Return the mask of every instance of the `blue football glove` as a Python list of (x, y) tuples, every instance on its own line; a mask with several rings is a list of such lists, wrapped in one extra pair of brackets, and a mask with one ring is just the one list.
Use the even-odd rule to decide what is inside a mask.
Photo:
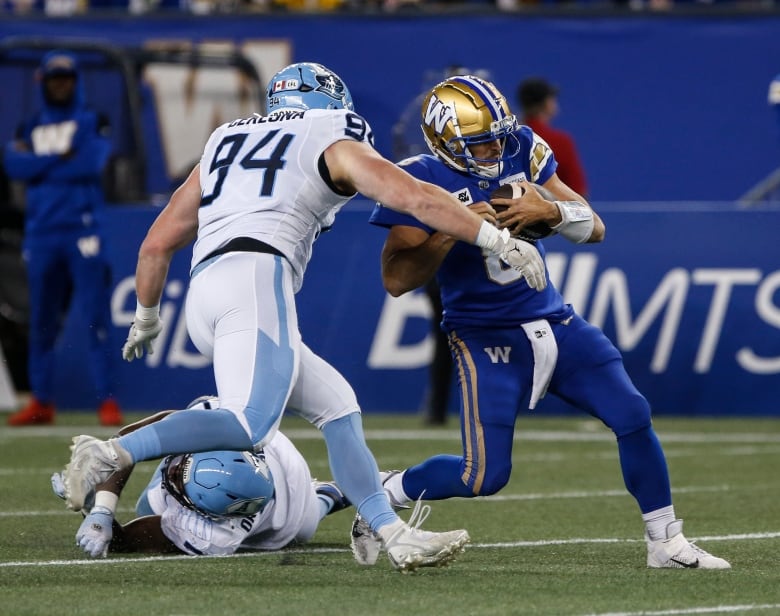
[(112, 522), (113, 524), (113, 513), (107, 507), (99, 506), (95, 506), (83, 521), (76, 535), (76, 542), (87, 554), (93, 558), (106, 558), (108, 551), (108, 547), (113, 535)]

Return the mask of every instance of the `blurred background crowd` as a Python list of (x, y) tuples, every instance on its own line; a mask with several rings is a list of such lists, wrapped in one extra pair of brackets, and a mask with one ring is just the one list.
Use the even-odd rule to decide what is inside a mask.
[(524, 11), (624, 9), (631, 11), (658, 11), (699, 10), (719, 8), (756, 10), (778, 7), (778, 0), (1, 0), (0, 5), (0, 14), (44, 14), (50, 16), (65, 16), (95, 12), (128, 12), (132, 14), (146, 14), (156, 12), (186, 12), (196, 14), (247, 12), (331, 12), (335, 11), (358, 12), (430, 12), (472, 10)]

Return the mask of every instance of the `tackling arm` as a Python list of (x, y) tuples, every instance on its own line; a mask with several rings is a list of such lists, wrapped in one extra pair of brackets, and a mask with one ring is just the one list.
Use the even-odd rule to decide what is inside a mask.
[(169, 202), (151, 226), (140, 248), (135, 279), (137, 302), (135, 317), (122, 350), (122, 357), (128, 361), (141, 358), (145, 352), (153, 354), (153, 342), (162, 330), (162, 324), (159, 315), (161, 297), (171, 261), (175, 252), (187, 245), (195, 239), (198, 227), (198, 209), (200, 205), (201, 195), (199, 172), (200, 165), (196, 165), (186, 180), (174, 193)]
[[(424, 285), (434, 277), (444, 259), (455, 244), (457, 240), (451, 236), (437, 231), (430, 235), (420, 228), (402, 225), (395, 225), (390, 230), (382, 250), (382, 274), (384, 287), (390, 295), (397, 297), (407, 292)], [(485, 202), (478, 202), (467, 207), (493, 225), (496, 221), (494, 209)]]
[(441, 263), (457, 240), (439, 231), (429, 235), (423, 230), (415, 227), (396, 225), (391, 228), (385, 242), (382, 253), (382, 275), (384, 287), (390, 295), (397, 297), (409, 291), (422, 286), (434, 277)]
[(136, 293), (139, 301), (143, 306), (150, 307), (159, 305), (169, 266), (174, 254), (195, 239), (198, 226), (198, 211), (201, 195), (199, 173), (200, 165), (196, 165), (186, 180), (173, 194), (169, 202), (151, 226), (140, 248), (136, 272)]
[(490, 249), (495, 249), (500, 241), (498, 231), (491, 225), (484, 225), (481, 218), (461, 205), (457, 199), (440, 187), (418, 180), (380, 155), (367, 143), (344, 140), (332, 144), (324, 151), (325, 160), (332, 179), (336, 185), (346, 193), (358, 192), (392, 209), (412, 215), (422, 222), (458, 239)]

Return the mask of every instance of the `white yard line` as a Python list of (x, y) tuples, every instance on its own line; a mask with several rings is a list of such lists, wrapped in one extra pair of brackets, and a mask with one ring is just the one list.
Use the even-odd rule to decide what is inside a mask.
[[(780, 433), (671, 432), (659, 430), (659, 435), (663, 443), (780, 443)], [(106, 438), (115, 434), (115, 430), (96, 426), (40, 426), (34, 427), (0, 428), (0, 442), (16, 438), (62, 437), (68, 444), (73, 436), (80, 434), (88, 434), (99, 437)], [(595, 423), (596, 430), (523, 430), (521, 425), (516, 431), (514, 441), (541, 442), (614, 442), (615, 438), (613, 434)], [(460, 432), (456, 429), (368, 429), (364, 431), (368, 440), (396, 440), (417, 441), (422, 440), (445, 441), (460, 440)], [(321, 433), (314, 428), (284, 429), (285, 434), (293, 440), (322, 440)]]
[[(162, 556), (132, 558), (113, 556), (111, 558), (94, 560), (84, 559), (41, 561), (22, 561), (0, 562), (0, 568), (17, 567), (78, 566), (125, 564), (185, 560), (199, 558), (238, 558), (271, 556), (283, 553), (298, 553), (313, 554), (350, 552), (347, 548), (303, 548), (286, 549), (282, 552), (246, 552), (225, 556), (190, 556), (186, 555)], [(466, 549), (508, 549), (526, 547), (537, 547), (584, 544), (627, 543), (643, 543), (644, 539), (598, 538), (569, 538), (549, 540), (470, 544)], [(780, 538), (780, 532), (752, 533), (706, 537), (698, 538), (709, 541), (734, 541), (775, 539)], [(636, 612), (630, 614), (656, 614), (656, 612)], [(665, 614), (668, 612), (657, 612), (657, 614)]]
[(616, 612), (587, 614), (587, 616), (668, 616), (698, 614), (715, 614), (769, 610), (780, 610), (780, 604), (748, 604), (746, 605), (731, 605), (707, 607), (645, 611)]

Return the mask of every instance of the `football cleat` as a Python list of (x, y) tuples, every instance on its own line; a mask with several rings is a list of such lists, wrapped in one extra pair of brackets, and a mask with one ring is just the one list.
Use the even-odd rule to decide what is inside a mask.
[(328, 514), (334, 513), (350, 507), (351, 503), (334, 482), (323, 482), (314, 480), (314, 485), (315, 493), (318, 495), (323, 496), (332, 501), (333, 505)]
[(70, 461), (63, 472), (66, 506), (73, 511), (78, 511), (83, 509), (89, 494), (94, 492), (97, 485), (107, 480), (113, 472), (132, 465), (132, 460), (127, 452), (112, 439), (108, 441), (103, 441), (87, 435), (81, 435), (73, 438), (72, 453)]
[(390, 525), (386, 532), (390, 534), (384, 542), (390, 563), (404, 574), (422, 567), (438, 567), (447, 565), (463, 550), (470, 539), (468, 532), (464, 529), (442, 532), (421, 531), (420, 527), (430, 513), (430, 505), (424, 505), (418, 500), (407, 524), (400, 520)]
[(357, 513), (352, 524), (351, 535), (351, 547), (353, 555), (357, 563), (361, 565), (368, 566), (374, 565), (377, 561), (382, 547), (381, 539), (372, 531), (368, 523)]
[[(65, 488), (63, 474), (62, 472), (55, 472), (51, 477), (51, 484), (53, 493), (60, 499), (65, 500)], [(84, 507), (82, 508), (81, 513), (86, 516), (90, 512), (94, 505), (95, 497), (95, 492), (93, 491), (88, 493), (85, 499)]]
[(646, 537), (648, 551), (647, 562), (648, 568), (687, 568), (710, 569), (731, 569), (730, 564), (724, 559), (714, 556), (687, 540), (682, 533), (683, 520), (676, 520), (669, 524), (666, 530), (667, 539), (653, 541)]

